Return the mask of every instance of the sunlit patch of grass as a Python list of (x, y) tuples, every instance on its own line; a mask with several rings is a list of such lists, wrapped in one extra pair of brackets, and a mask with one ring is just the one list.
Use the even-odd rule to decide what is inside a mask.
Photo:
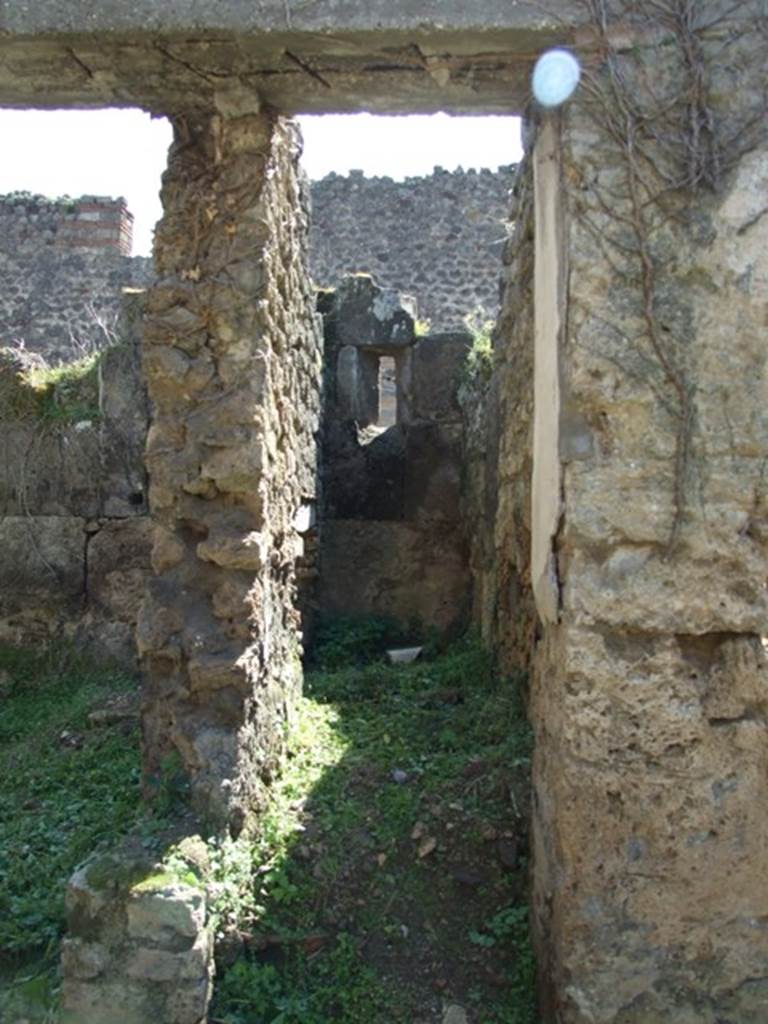
[[(469, 1007), (475, 999), (482, 1024), (534, 1024), (533, 965), (525, 900), (527, 861), (524, 851), (517, 874), (499, 871), (483, 835), (514, 825), (525, 836), (527, 808), (510, 807), (510, 787), (525, 794), (530, 764), (530, 736), (518, 682), (498, 678), (490, 656), (472, 639), (461, 642), (438, 657), (406, 667), (376, 663), (309, 674), (290, 743), (290, 754), (253, 847), (255, 879), (252, 901), (241, 922), (246, 937), (241, 957), (221, 969), (211, 1022), (226, 1024), (410, 1024), (424, 1013), (425, 1002), (441, 1003), (424, 974), (424, 960), (434, 959), (435, 981), (454, 973), (460, 999)], [(451, 880), (451, 871), (465, 862), (479, 864), (487, 879), (468, 905)], [(481, 984), (476, 992), (459, 976), (478, 955), (494, 963), (497, 988)], [(435, 837), (435, 846), (424, 857), (418, 854), (419, 828)], [(344, 646), (343, 636), (333, 637), (334, 651)]]

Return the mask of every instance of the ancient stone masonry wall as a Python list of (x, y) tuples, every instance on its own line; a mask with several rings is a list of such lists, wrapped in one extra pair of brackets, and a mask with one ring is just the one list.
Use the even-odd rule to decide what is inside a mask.
[(295, 607), (295, 568), (303, 545), (294, 524), (300, 508), (315, 499), (315, 434), (318, 425), (321, 349), (312, 291), (305, 265), (308, 206), (298, 170), (299, 144), (294, 126), (259, 110), (255, 96), (223, 97), (231, 116), (213, 112), (175, 119), (176, 139), (163, 185), (164, 217), (157, 234), (157, 282), (146, 298), (145, 369), (154, 410), (146, 451), (154, 529), (153, 571), (137, 634), (147, 676), (143, 714), (145, 770), (157, 774), (168, 756), (178, 757), (189, 778), (194, 807), (211, 820), (241, 828), (278, 763), (287, 719), (300, 682), (300, 622)]
[[(324, 615), (376, 614), (445, 631), (461, 628), (468, 614), (470, 580), (465, 532), (460, 503), (462, 426), (457, 394), (471, 337), (463, 331), (415, 337), (413, 317), (397, 293), (380, 289), (369, 276), (360, 275), (346, 278), (334, 293), (320, 297), (325, 314), (325, 387), (322, 440), (323, 497), (320, 520), (319, 577), (317, 604)], [(384, 357), (394, 361), (396, 422), (385, 429), (379, 422), (385, 391), (379, 362)]]
[(69, 932), (62, 945), (61, 1024), (147, 1024), (150, 1020), (170, 1024), (204, 1024), (211, 996), (214, 970), (212, 927), (209, 912), (210, 883), (205, 844), (198, 836), (188, 836), (171, 848), (165, 862), (158, 862), (137, 836), (130, 836), (113, 851), (100, 851), (79, 867), (68, 883), (66, 898)]
[(151, 276), (151, 259), (130, 256), (132, 216), (121, 199), (83, 196), (75, 200), (53, 200), (20, 192), (0, 197), (0, 345), (23, 344), (28, 350), (42, 354), (52, 362), (66, 361), (113, 344), (121, 307), (121, 290), (125, 287), (145, 287)]
[(517, 169), (509, 214), (515, 228), (503, 251), (502, 306), (493, 334), (492, 372), (481, 361), (459, 391), (464, 419), (463, 485), (463, 514), (470, 543), (473, 586), (473, 619), (486, 643), (498, 653), (502, 667), (508, 671), (530, 668), (537, 626), (530, 576), (530, 534), (533, 396), (533, 181), (531, 160), (527, 156)]
[[(768, 368), (765, 342), (768, 146), (748, 125), (765, 127), (764, 53), (755, 4), (739, 5), (716, 31), (701, 29), (721, 8), (697, 3), (694, 23), (695, 69), (686, 62), (689, 25), (667, 22), (667, 46), (655, 48), (657, 21), (622, 23), (621, 44), (603, 36), (605, 62), (561, 123), (551, 114), (536, 139), (537, 305), (534, 584), (546, 637), (537, 650), (532, 700), (535, 731), (535, 909), (546, 1018), (565, 1023), (642, 1024), (663, 1020), (758, 1024), (768, 1001), (768, 889), (765, 884), (768, 672), (760, 638), (768, 620), (768, 510), (766, 498)], [(708, 123), (707, 136), (694, 135), (687, 75), (695, 70)], [(637, 134), (633, 103), (653, 104), (658, 89), (659, 103)]]
[(355, 170), (348, 176), (331, 175), (312, 184), (311, 268), (314, 280), (320, 286), (331, 286), (346, 273), (364, 272), (372, 274), (380, 285), (415, 296), (419, 317), (430, 321), (433, 330), (462, 328), (465, 315), (477, 314), (480, 320), (496, 317), (499, 306), (499, 259), (508, 234), (509, 197), (514, 167), (508, 166), (492, 170), (448, 172), (437, 167), (430, 176), (408, 178), (399, 183), (387, 177), (368, 178)]
[[(508, 235), (509, 195), (514, 169), (510, 166), (494, 171), (436, 171), (431, 175), (396, 182), (386, 177), (365, 178), (359, 171), (346, 176), (333, 174), (311, 185), (310, 265), (314, 281), (321, 286), (331, 285), (347, 272), (370, 271), (383, 286), (407, 292), (416, 298), (419, 318), (429, 320), (433, 330), (460, 327), (468, 314), (479, 321), (496, 316), (499, 306), (498, 261)], [(120, 200), (84, 196), (74, 200), (51, 200), (23, 193), (0, 197), (0, 341), (6, 344), (17, 341), (55, 361), (105, 346), (117, 319), (122, 287), (148, 287), (153, 277), (151, 259), (130, 256), (131, 215)]]
[(96, 653), (135, 667), (136, 653), (133, 634), (149, 562), (149, 533), (143, 453), (148, 414), (140, 357), (140, 298), (136, 296), (118, 327), (122, 344), (107, 350), (83, 379), (34, 389), (20, 374), (24, 363), (11, 349), (0, 354), (0, 638), (7, 642), (27, 645), (69, 636)]

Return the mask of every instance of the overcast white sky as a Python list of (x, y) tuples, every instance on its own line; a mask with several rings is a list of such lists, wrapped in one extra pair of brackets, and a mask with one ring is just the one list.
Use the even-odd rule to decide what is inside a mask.
[[(3, 140), (3, 154), (0, 163), (0, 194), (20, 190), (51, 196), (92, 194), (125, 197), (135, 217), (134, 254), (150, 254), (152, 230), (161, 213), (158, 192), (171, 136), (169, 123), (136, 110), (70, 111), (41, 112), (0, 110), (0, 136)], [(446, 169), (492, 167), (517, 161), (520, 156), (519, 120), (505, 117), (450, 117), (446, 115), (399, 117), (376, 117), (367, 114), (350, 116), (327, 115), (301, 119), (305, 142), (303, 164), (313, 180), (333, 171), (343, 174), (354, 168), (370, 175), (386, 175), (395, 178), (427, 174), (437, 165)]]

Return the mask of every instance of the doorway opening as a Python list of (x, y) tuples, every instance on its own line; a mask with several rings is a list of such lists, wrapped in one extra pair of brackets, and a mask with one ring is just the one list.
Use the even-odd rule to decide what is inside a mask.
[(380, 356), (378, 363), (378, 409), (377, 426), (386, 429), (397, 424), (397, 371), (395, 358), (390, 356)]

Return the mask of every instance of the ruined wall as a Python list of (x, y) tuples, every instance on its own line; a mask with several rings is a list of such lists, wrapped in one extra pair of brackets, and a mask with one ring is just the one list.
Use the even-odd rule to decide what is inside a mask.
[[(315, 600), (321, 615), (384, 615), (419, 628), (456, 629), (467, 620), (470, 580), (466, 540), (460, 502), (462, 425), (457, 393), (471, 339), (465, 332), (415, 337), (413, 319), (396, 294), (379, 288), (370, 277), (359, 275), (345, 279), (334, 294), (321, 298), (325, 313), (325, 382), (321, 458), (323, 495), (319, 528), (319, 583)], [(385, 429), (375, 425), (384, 400), (378, 362), (381, 356), (394, 358), (397, 423)]]
[(463, 485), (463, 512), (470, 542), (473, 589), (472, 617), (486, 643), (497, 652), (503, 670), (528, 670), (533, 653), (537, 626), (530, 576), (531, 493), (534, 329), (533, 324), (533, 179), (531, 159), (527, 156), (517, 169), (509, 213), (515, 227), (502, 255), (502, 306), (492, 335), (493, 353), (487, 364), (479, 361), (459, 392), (464, 420)]
[(205, 844), (198, 836), (188, 836), (167, 848), (163, 859), (156, 849), (150, 852), (139, 836), (129, 836), (111, 851), (99, 851), (77, 869), (69, 881), (66, 896), (69, 931), (62, 944), (61, 1024), (145, 1024), (153, 1020), (167, 1024), (204, 1024), (212, 992), (214, 969), (213, 949), (214, 939), (209, 903), (214, 886)]
[(125, 287), (144, 287), (152, 275), (151, 259), (130, 256), (133, 217), (121, 199), (87, 196), (72, 200), (53, 200), (17, 192), (0, 198), (0, 345), (23, 344), (53, 362), (65, 361), (103, 348), (114, 342), (121, 306), (121, 290)]
[(149, 533), (143, 451), (149, 413), (141, 372), (139, 325), (140, 300), (135, 297), (120, 324), (121, 345), (108, 349), (85, 375), (35, 387), (23, 376), (24, 362), (8, 350), (0, 358), (0, 575), (0, 637), (6, 642), (29, 645), (67, 636), (96, 653), (135, 668), (136, 653), (133, 632), (149, 566)]
[[(546, 637), (537, 650), (531, 713), (536, 733), (534, 909), (547, 1020), (639, 1024), (661, 1020), (756, 1023), (764, 1018), (768, 990), (765, 781), (768, 770), (768, 674), (760, 638), (768, 620), (765, 468), (768, 451), (765, 316), (766, 186), (765, 97), (757, 80), (766, 56), (753, 11), (735, 10), (716, 38), (701, 28), (714, 8), (698, 4), (695, 28), (668, 22), (667, 46), (643, 49), (657, 30), (640, 21), (603, 41), (607, 60), (565, 117), (547, 117), (536, 142), (536, 393), (533, 580)], [(692, 135), (687, 47), (696, 45), (696, 73), (709, 124), (707, 139)], [(727, 36), (733, 61), (723, 64), (719, 44)]]
[(300, 682), (300, 622), (295, 607), (295, 569), (303, 545), (294, 524), (298, 509), (315, 498), (315, 433), (318, 422), (321, 345), (305, 258), (308, 209), (298, 170), (299, 144), (294, 125), (258, 111), (258, 98), (236, 92), (219, 98), (224, 110), (178, 118), (162, 193), (165, 214), (158, 230), (156, 252), (157, 282), (146, 297), (144, 368), (154, 409), (146, 452), (154, 533), (151, 580), (139, 622), (138, 637), (146, 674), (143, 715), (145, 768), (157, 776), (168, 756), (178, 758), (190, 781), (194, 807), (211, 820), (241, 828), (277, 765), (284, 740), (284, 725)]
[(332, 174), (312, 184), (311, 270), (316, 284), (330, 287), (346, 273), (363, 272), (372, 274), (381, 285), (416, 297), (419, 317), (430, 321), (433, 331), (462, 326), (464, 316), (477, 313), (480, 320), (495, 317), (499, 307), (498, 261), (508, 233), (509, 194), (514, 168), (509, 166), (493, 171), (487, 169), (449, 172), (437, 167), (432, 174), (398, 182), (386, 177), (369, 178), (354, 170), (348, 177)]
[[(463, 318), (470, 314), (481, 320), (495, 317), (499, 304), (497, 263), (508, 233), (509, 199), (513, 167), (449, 172), (437, 168), (432, 175), (396, 182), (386, 177), (365, 178), (359, 171), (346, 176), (333, 174), (311, 184), (310, 268), (316, 284), (330, 286), (348, 272), (371, 272), (383, 286), (409, 292), (417, 299), (419, 318), (430, 320), (433, 330), (462, 325)], [(130, 257), (132, 218), (123, 201), (91, 196), (56, 200), (19, 193), (0, 197), (0, 341), (5, 344), (22, 341), (29, 349), (56, 361), (105, 346), (119, 314), (120, 290), (125, 287), (147, 287), (154, 276), (150, 258)]]

